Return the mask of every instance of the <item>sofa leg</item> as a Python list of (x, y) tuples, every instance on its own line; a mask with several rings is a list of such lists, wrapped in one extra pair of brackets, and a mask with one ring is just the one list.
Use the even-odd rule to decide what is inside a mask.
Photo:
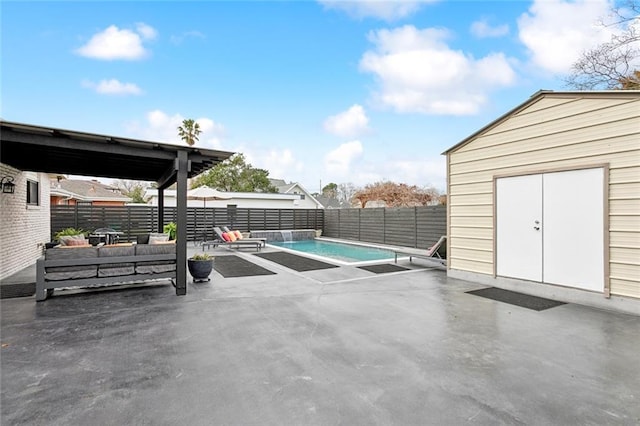
[(36, 297), (36, 301), (42, 301), (46, 300), (47, 296), (47, 290), (44, 286), (44, 258), (39, 258), (36, 263), (36, 291), (35, 295)]

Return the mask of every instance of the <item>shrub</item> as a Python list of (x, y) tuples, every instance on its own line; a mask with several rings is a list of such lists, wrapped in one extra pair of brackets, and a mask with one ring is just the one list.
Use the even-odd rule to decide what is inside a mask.
[(86, 237), (87, 231), (82, 230), (80, 229), (70, 228), (66, 228), (56, 233), (54, 237), (55, 240), (59, 240), (60, 237), (65, 236), (85, 235)]
[(171, 240), (175, 240), (176, 238), (177, 225), (175, 222), (171, 222), (165, 225), (164, 225), (163, 229), (164, 233), (169, 234), (169, 239)]
[(210, 260), (214, 259), (214, 257), (206, 253), (201, 253), (203, 254), (196, 254), (191, 257), (190, 260), (197, 260), (195, 261), (204, 260)]

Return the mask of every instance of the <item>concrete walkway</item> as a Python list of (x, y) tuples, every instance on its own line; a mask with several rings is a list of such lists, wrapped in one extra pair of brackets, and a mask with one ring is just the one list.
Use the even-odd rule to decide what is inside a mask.
[[(428, 268), (429, 262), (400, 263), (410, 271), (379, 275), (352, 267), (298, 273), (244, 252), (240, 255), (278, 273), (274, 275), (226, 279), (214, 272), (212, 283), (190, 284), (187, 296), (176, 297), (174, 288), (165, 282), (136, 288), (64, 295), (63, 291), (39, 304), (32, 297), (1, 300), (1, 424), (13, 425), (474, 425), (637, 425), (640, 421), (640, 318), (569, 304), (538, 312), (464, 293), (481, 285), (447, 278), (444, 271)], [(231, 254), (225, 249), (218, 249), (218, 255)]]

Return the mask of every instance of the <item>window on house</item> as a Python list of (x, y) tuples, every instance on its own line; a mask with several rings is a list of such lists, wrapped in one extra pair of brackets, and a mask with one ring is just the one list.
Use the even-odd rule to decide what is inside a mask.
[(35, 205), (35, 206), (39, 205), (39, 182), (30, 180), (27, 180), (27, 204), (30, 205)]
[(305, 199), (305, 194), (300, 194), (300, 199), (303, 200)]

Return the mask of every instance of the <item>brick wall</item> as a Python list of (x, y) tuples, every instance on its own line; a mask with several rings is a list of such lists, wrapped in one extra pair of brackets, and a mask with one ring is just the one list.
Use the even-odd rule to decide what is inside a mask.
[[(8, 175), (14, 178), (15, 194), (5, 194), (0, 192), (0, 206), (2, 221), (0, 228), (0, 280), (36, 262), (37, 258), (41, 256), (44, 244), (50, 240), (50, 190), (48, 174), (32, 172), (23, 172), (4, 164), (0, 163), (0, 178)], [(27, 206), (27, 179), (39, 182), (39, 206)]]

